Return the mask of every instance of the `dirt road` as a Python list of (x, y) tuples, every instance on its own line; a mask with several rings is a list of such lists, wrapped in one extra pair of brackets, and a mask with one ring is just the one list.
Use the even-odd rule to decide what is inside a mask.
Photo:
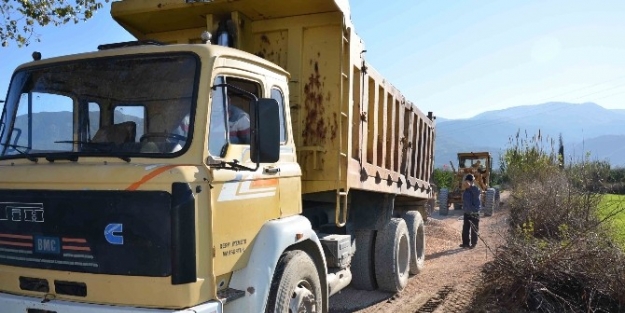
[(462, 215), (460, 211), (450, 210), (448, 216), (440, 216), (437, 209), (433, 215), (426, 223), (426, 264), (423, 272), (410, 278), (408, 286), (401, 292), (397, 294), (392, 294), (375, 291), (360, 291), (349, 287), (330, 298), (330, 313), (339, 313), (355, 312), (362, 313), (422, 313), (429, 312), (442, 313), (465, 312), (471, 302), (474, 288), (480, 283), (479, 276), (482, 266), (492, 258), (492, 252), (502, 241), (502, 232), (505, 228), (506, 208), (505, 210), (506, 193), (502, 193), (501, 199), (503, 203), (501, 209), (489, 217), (482, 217), (480, 223), (480, 235), (481, 241), (475, 249), (464, 249), (459, 247), (461, 240)]

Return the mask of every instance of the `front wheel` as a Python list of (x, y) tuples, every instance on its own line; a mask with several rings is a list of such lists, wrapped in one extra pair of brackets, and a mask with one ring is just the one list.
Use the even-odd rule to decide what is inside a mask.
[(265, 313), (289, 313), (293, 312), (302, 313), (315, 313), (323, 311), (321, 285), (318, 271), (312, 259), (306, 252), (300, 250), (286, 251), (280, 258), (273, 278)]

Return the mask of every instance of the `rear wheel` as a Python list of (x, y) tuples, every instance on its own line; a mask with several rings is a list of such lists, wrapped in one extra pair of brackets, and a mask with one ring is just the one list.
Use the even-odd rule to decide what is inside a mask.
[(403, 217), (406, 223), (409, 235), (410, 251), (410, 274), (415, 275), (419, 273), (424, 268), (425, 246), (424, 224), (423, 219), (420, 213), (416, 211), (410, 211), (405, 213)]
[(448, 210), (449, 212), (448, 205), (448, 196), (449, 192), (447, 188), (444, 188), (439, 191), (439, 215), (448, 215)]
[(380, 290), (390, 292), (398, 292), (404, 289), (408, 282), (410, 266), (410, 245), (408, 229), (404, 220), (400, 218), (392, 218), (385, 228), (377, 233), (375, 244), (375, 275), (378, 286)]
[(424, 217), (425, 219), (426, 220), (431, 217), (434, 211), (436, 204), (436, 199), (434, 198), (430, 198), (427, 203), (426, 210), (426, 216)]
[(495, 190), (494, 188), (490, 188), (486, 190), (486, 193), (484, 199), (483, 211), (485, 216), (490, 216), (492, 215), (495, 208)]
[(273, 278), (267, 305), (265, 313), (285, 313), (302, 312), (311, 313), (322, 312), (322, 298), (321, 285), (317, 269), (312, 259), (306, 252), (298, 250), (286, 251), (280, 258)]
[(500, 190), (497, 188), (495, 188), (495, 211), (499, 210), (500, 208)]
[(356, 250), (352, 260), (351, 268), (352, 276), (352, 281), (351, 283), (354, 288), (362, 290), (374, 290), (377, 288), (374, 269), (374, 244), (375, 232), (370, 230), (357, 230), (354, 235), (355, 239)]

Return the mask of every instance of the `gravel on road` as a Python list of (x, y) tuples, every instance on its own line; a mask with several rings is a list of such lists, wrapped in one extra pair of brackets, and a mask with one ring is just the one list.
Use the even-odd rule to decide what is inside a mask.
[(361, 291), (349, 287), (330, 298), (330, 313), (346, 313), (350, 312), (365, 313), (442, 313), (467, 312), (473, 300), (474, 291), (481, 282), (480, 274), (483, 265), (492, 260), (494, 250), (503, 243), (503, 234), (506, 230), (506, 222), (507, 212), (505, 204), (508, 195), (504, 191), (501, 196), (502, 204), (499, 211), (495, 212), (492, 216), (482, 217), (480, 221), (480, 243), (473, 249), (460, 248), (462, 223), (462, 212), (450, 208), (448, 216), (440, 216), (437, 208), (426, 222), (426, 255), (425, 268), (421, 273), (410, 278), (408, 285), (402, 292), (395, 294), (376, 291)]

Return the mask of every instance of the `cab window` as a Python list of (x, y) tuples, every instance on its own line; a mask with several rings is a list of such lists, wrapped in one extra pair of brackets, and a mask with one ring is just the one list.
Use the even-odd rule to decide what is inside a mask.
[(284, 99), (283, 94), (281, 90), (275, 87), (271, 89), (271, 98), (277, 101), (277, 102), (279, 106), (280, 136), (280, 140), (281, 144), (285, 144), (286, 142), (287, 137), (286, 130), (286, 123), (284, 103)]
[(210, 154), (216, 156), (224, 156), (228, 145), (249, 145), (251, 132), (250, 129), (250, 117), (249, 117), (251, 98), (245, 93), (248, 92), (259, 98), (261, 89), (258, 83), (248, 80), (239, 78), (223, 76), (218, 76), (215, 80), (213, 86), (220, 86), (214, 88), (212, 92), (212, 97), (210, 120), (209, 149)]

